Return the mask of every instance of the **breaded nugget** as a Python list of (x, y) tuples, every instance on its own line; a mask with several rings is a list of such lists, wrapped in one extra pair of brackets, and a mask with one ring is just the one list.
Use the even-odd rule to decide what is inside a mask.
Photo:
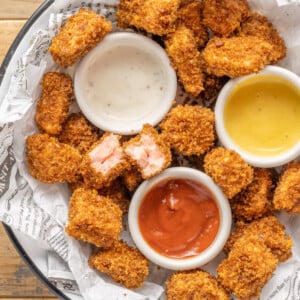
[(208, 101), (209, 100), (216, 99), (220, 91), (227, 82), (229, 79), (230, 78), (225, 76), (221, 77), (217, 77), (217, 76), (205, 73), (204, 74), (204, 90), (201, 94), (201, 95), (204, 99)]
[(288, 212), (293, 213), (300, 213), (300, 161), (298, 162), (293, 162), (288, 164), (281, 175), (279, 182), (275, 190), (273, 201), (274, 208), (278, 210), (284, 209)]
[(136, 166), (140, 173), (143, 179), (148, 179), (160, 173), (170, 165), (171, 161), (171, 152), (169, 146), (164, 141), (155, 129), (149, 124), (145, 124), (141, 132), (136, 137), (132, 138), (128, 141), (123, 144), (123, 149), (132, 165)]
[(291, 237), (286, 235), (284, 225), (274, 216), (268, 216), (254, 221), (250, 223), (246, 223), (240, 222), (237, 223), (237, 228), (231, 235), (224, 248), (225, 251), (227, 252), (231, 251), (237, 241), (241, 238), (245, 236), (255, 236), (262, 240), (265, 244), (277, 258), (281, 262), (283, 262), (290, 258), (292, 254), (291, 250), (293, 243)]
[(60, 133), (62, 129), (62, 125), (66, 120), (68, 116), (69, 108), (72, 100), (73, 94), (72, 80), (70, 76), (66, 74), (57, 72), (49, 72), (44, 74), (41, 85), (42, 85), (42, 94), (40, 98), (37, 103), (35, 118), (36, 123), (41, 130), (51, 135), (56, 135)]
[(113, 202), (119, 206), (123, 214), (127, 212), (128, 212), (130, 202), (129, 199), (127, 192), (128, 192), (125, 187), (122, 183), (120, 179), (119, 178), (115, 180), (107, 187), (105, 187), (99, 190), (98, 191), (99, 195), (104, 196), (110, 198)]
[(178, 153), (189, 156), (192, 155), (200, 155), (208, 151), (213, 145), (215, 140), (214, 127), (214, 122), (215, 120), (213, 111), (211, 109), (199, 106), (183, 105), (185, 106), (179, 105), (169, 112), (165, 118), (160, 124), (162, 131), (162, 136), (171, 146)]
[(89, 265), (94, 268), (101, 272), (108, 274), (112, 279), (130, 289), (134, 289), (142, 286), (144, 281), (149, 273), (149, 263), (147, 259), (136, 249), (127, 245), (124, 241), (116, 241), (110, 249), (105, 250), (101, 250), (94, 254), (89, 258)]
[(134, 191), (143, 180), (143, 179), (140, 172), (138, 171), (137, 167), (133, 166), (132, 165), (130, 169), (125, 171), (123, 175), (123, 180), (125, 185), (130, 192)]
[(240, 220), (249, 221), (260, 218), (265, 215), (270, 213), (272, 210), (272, 205), (270, 200), (272, 184), (272, 174), (270, 170), (266, 169), (260, 169), (256, 168), (254, 171), (254, 175), (253, 180), (248, 186), (231, 200), (230, 203), (233, 214), (236, 218)]
[(230, 298), (227, 292), (223, 288), (217, 281), (215, 277), (206, 272), (199, 269), (188, 271), (176, 272), (171, 275), (166, 282), (166, 293), (167, 299), (172, 300), (188, 300), (193, 299), (206, 300), (204, 299), (211, 300), (215, 299), (218, 300), (229, 300)]
[(171, 60), (173, 66), (180, 80), (184, 87), (185, 91), (194, 96), (198, 96), (200, 92), (204, 90), (203, 85), (203, 77), (201, 65), (200, 60), (200, 53), (197, 46), (197, 42), (194, 36), (192, 31), (183, 25), (179, 25), (175, 32), (169, 35), (168, 36), (165, 42), (166, 47), (166, 51)]
[(71, 197), (69, 207), (69, 221), (67, 227), (65, 229), (68, 235), (76, 239), (91, 243), (99, 247), (108, 248), (112, 246), (114, 242), (118, 239), (122, 228), (122, 214), (121, 210), (117, 204), (113, 203), (113, 201), (107, 197), (99, 196), (96, 190), (79, 188), (74, 191)]
[(234, 294), (238, 299), (249, 300), (255, 297), (259, 296), (261, 290), (271, 277), (277, 266), (278, 260), (266, 246), (263, 241), (256, 236), (245, 236), (237, 241), (229, 254), (229, 257), (222, 261), (217, 269), (218, 279), (223, 287)]
[(233, 31), (239, 27), (241, 22), (245, 20), (250, 13), (250, 9), (246, 0), (203, 0), (203, 23), (208, 27), (216, 34), (222, 36), (229, 36)]
[(71, 16), (53, 39), (49, 49), (54, 61), (62, 67), (66, 67), (70, 66), (80, 59), (103, 39), (107, 33), (112, 32), (112, 24), (103, 17), (97, 14), (90, 9), (85, 8), (81, 8), (75, 15)]
[(48, 136), (47, 134), (34, 134), (36, 135), (29, 136), (26, 141), (26, 146), (27, 150), (26, 155), (27, 164), (29, 172), (33, 177), (45, 183), (70, 182), (74, 181), (77, 179), (79, 171), (79, 166), (82, 159), (81, 155), (78, 150), (68, 145), (59, 142), (56, 138)]
[(252, 36), (247, 36), (243, 37), (236, 37), (226, 38), (212, 37), (202, 52), (202, 59), (204, 66), (206, 72), (217, 76), (228, 76), (233, 78), (257, 72), (270, 62), (270, 56), (273, 48), (270, 43), (260, 38)]
[(252, 182), (253, 178), (253, 168), (246, 163), (241, 157), (240, 155), (233, 150), (225, 149), (221, 147), (217, 147), (207, 153), (204, 159), (204, 169), (206, 173), (212, 177), (216, 184), (220, 186), (224, 193), (227, 198), (230, 199), (237, 195), (241, 190), (245, 188)]
[(86, 185), (92, 188), (99, 189), (110, 185), (110, 183), (118, 177), (121, 176), (124, 171), (129, 168), (129, 164), (124, 153), (119, 141), (121, 137), (112, 133), (107, 132), (103, 135), (99, 141), (95, 143), (89, 151), (84, 155), (82, 163), (80, 168), (84, 181)]
[(59, 141), (70, 145), (79, 150), (84, 155), (99, 138), (99, 131), (96, 127), (89, 123), (87, 119), (80, 113), (74, 114), (69, 116), (66, 122), (63, 126), (63, 129), (61, 133), (58, 137)]
[(256, 37), (261, 38), (268, 42), (272, 45), (272, 50), (269, 57), (271, 63), (275, 63), (286, 56), (286, 48), (284, 40), (280, 37), (277, 31), (273, 26), (271, 22), (269, 22), (267, 18), (257, 13), (253, 13), (246, 21), (241, 24), (241, 28), (237, 31), (239, 36), (252, 36)]
[(179, 14), (178, 18), (179, 22), (180, 23), (184, 25), (193, 32), (198, 47), (203, 47), (207, 42), (209, 37), (208, 35), (208, 31), (207, 27), (203, 25), (202, 20), (202, 14), (203, 4), (196, 0), (192, 1), (194, 2), (189, 3), (181, 8), (179, 10), (178, 14)]
[(175, 23), (177, 19), (178, 15), (178, 11), (180, 0), (121, 0), (119, 4), (119, 8), (116, 14), (118, 26), (122, 28), (126, 28), (130, 26), (133, 26), (139, 29), (143, 29), (148, 32), (153, 34), (160, 35), (165, 35), (175, 30)]

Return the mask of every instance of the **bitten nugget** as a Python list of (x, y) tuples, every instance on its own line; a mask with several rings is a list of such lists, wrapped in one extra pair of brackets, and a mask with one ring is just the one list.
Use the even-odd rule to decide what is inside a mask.
[(81, 173), (83, 177), (85, 184), (90, 187), (98, 189), (111, 185), (109, 184), (118, 177), (122, 175), (125, 170), (129, 168), (127, 160), (119, 141), (121, 137), (112, 133), (107, 132), (103, 135), (99, 141), (95, 143), (89, 151), (84, 155), (83, 160), (81, 166)]
[(194, 36), (192, 31), (183, 25), (179, 25), (175, 32), (169, 35), (168, 36), (165, 42), (166, 47), (166, 51), (171, 60), (173, 66), (176, 71), (179, 78), (184, 87), (185, 91), (194, 96), (198, 96), (200, 92), (204, 90), (203, 85), (203, 77), (201, 65), (200, 60), (200, 53), (197, 46), (197, 42)]
[(244, 188), (248, 186), (252, 182), (253, 178), (253, 168), (246, 163), (240, 156), (239, 154), (234, 151), (219, 147), (214, 149), (207, 153), (204, 159), (204, 169), (206, 173), (212, 177), (216, 184), (220, 186), (224, 193), (227, 198), (231, 199), (236, 195)]
[(254, 236), (249, 236), (239, 239), (235, 244), (227, 259), (223, 260), (217, 269), (218, 279), (223, 287), (234, 294), (238, 299), (249, 300), (255, 297), (259, 296), (261, 290), (271, 277), (277, 266), (278, 260), (266, 246), (262, 240)]
[(35, 120), (39, 128), (43, 131), (51, 135), (56, 135), (60, 133), (62, 129), (62, 125), (66, 120), (68, 116), (69, 108), (72, 100), (73, 94), (72, 80), (70, 76), (66, 74), (57, 72), (49, 72), (44, 74), (42, 82), (42, 94), (39, 100), (38, 100), (35, 117)]
[(155, 129), (149, 124), (145, 124), (140, 134), (135, 137), (124, 143), (123, 148), (128, 157), (128, 158), (132, 165), (136, 166), (140, 173), (143, 179), (148, 179), (160, 173), (170, 165), (171, 161), (171, 152), (169, 147)]
[(69, 209), (69, 222), (66, 228), (66, 231), (68, 235), (76, 239), (91, 243), (99, 247), (108, 248), (118, 239), (122, 228), (122, 212), (118, 205), (114, 203), (111, 199), (101, 196), (99, 196), (96, 190), (90, 190), (79, 188), (73, 192), (70, 200)]
[(45, 183), (70, 182), (74, 181), (77, 179), (79, 171), (79, 167), (82, 157), (78, 150), (68, 145), (61, 143), (54, 137), (50, 137), (46, 134), (34, 134), (36, 135), (29, 136), (26, 141), (26, 146), (27, 150), (26, 155), (27, 164), (30, 174), (35, 178)]
[(257, 72), (270, 62), (270, 55), (272, 52), (273, 47), (270, 43), (260, 38), (251, 36), (237, 37), (226, 38), (212, 37), (202, 52), (202, 61), (206, 72), (218, 76), (222, 76), (237, 77)]
[(175, 23), (177, 19), (178, 15), (178, 11), (180, 0), (121, 0), (119, 4), (119, 8), (116, 14), (118, 26), (122, 28), (126, 28), (130, 26), (133, 26), (139, 29), (143, 29), (148, 32), (158, 35), (165, 35), (175, 30)]
[(253, 13), (246, 21), (241, 24), (241, 27), (238, 32), (239, 36), (252, 36), (260, 38), (268, 42), (272, 45), (272, 50), (269, 57), (271, 63), (275, 63), (286, 56), (286, 48), (284, 40), (280, 36), (277, 31), (264, 15), (263, 16), (257, 13)]
[(101, 188), (103, 189), (98, 190), (99, 195), (101, 195), (109, 198), (115, 203), (119, 206), (123, 214), (127, 212), (128, 212), (130, 202), (128, 197), (126, 188), (125, 187), (122, 183), (120, 179), (116, 179), (107, 187)]
[(88, 121), (80, 112), (76, 114), (71, 114), (66, 122), (63, 126), (63, 129), (61, 133), (58, 137), (59, 141), (70, 145), (79, 150), (84, 155), (99, 138), (99, 130), (91, 124)]
[(194, 2), (189, 3), (181, 8), (180, 7), (178, 15), (179, 14), (178, 18), (180, 23), (184, 25), (193, 32), (198, 47), (203, 47), (206, 43), (208, 40), (208, 31), (207, 27), (203, 25), (202, 20), (202, 14), (203, 4), (196, 0), (192, 1)]
[(110, 249), (105, 250), (101, 250), (96, 253), (89, 258), (89, 265), (93, 268), (105, 273), (112, 277), (115, 281), (121, 284), (130, 289), (134, 289), (142, 286), (144, 281), (149, 273), (149, 264), (147, 259), (136, 249), (127, 245), (124, 241), (116, 241)]
[(169, 112), (165, 118), (160, 124), (162, 131), (162, 136), (171, 146), (175, 150), (179, 153), (185, 155), (200, 155), (208, 151), (213, 145), (215, 140), (214, 127), (214, 122), (215, 120), (213, 111), (211, 109), (199, 106), (184, 105), (186, 106), (178, 105)]
[(233, 31), (239, 27), (241, 22), (246, 19), (250, 12), (248, 4), (246, 0), (203, 0), (203, 23), (208, 27), (216, 34), (222, 36), (229, 36)]
[(227, 252), (231, 251), (237, 241), (241, 238), (245, 236), (255, 236), (262, 240), (265, 244), (277, 258), (281, 262), (283, 262), (290, 258), (292, 254), (291, 250), (293, 243), (291, 237), (286, 235), (284, 225), (274, 216), (268, 216), (252, 222), (248, 224), (249, 223), (237, 222), (237, 229), (234, 231), (232, 233), (224, 248), (225, 251)]
[(282, 173), (278, 184), (275, 190), (273, 201), (274, 208), (278, 210), (283, 209), (291, 213), (300, 213), (300, 161), (291, 163), (284, 169)]
[(166, 282), (166, 294), (168, 300), (177, 300), (204, 299), (208, 299), (229, 300), (230, 298), (227, 292), (223, 288), (217, 281), (215, 277), (204, 271), (200, 270), (193, 270), (191, 271), (177, 272), (170, 276)]
[(103, 17), (89, 9), (81, 8), (75, 15), (71, 16), (53, 39), (49, 49), (54, 61), (62, 67), (67, 67), (73, 64), (80, 59), (103, 39), (107, 33), (112, 32), (112, 24)]
[(231, 200), (230, 203), (233, 214), (236, 218), (240, 220), (249, 221), (260, 218), (265, 215), (272, 211), (272, 205), (270, 200), (272, 183), (271, 174), (270, 170), (266, 169), (255, 169), (253, 181), (242, 191)]

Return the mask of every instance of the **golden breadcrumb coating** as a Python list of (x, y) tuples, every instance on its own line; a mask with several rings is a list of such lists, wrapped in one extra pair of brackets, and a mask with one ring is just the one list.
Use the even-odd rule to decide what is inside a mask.
[(202, 52), (202, 61), (206, 72), (218, 76), (228, 76), (233, 78), (257, 72), (270, 62), (270, 55), (272, 52), (273, 47), (270, 43), (260, 38), (252, 36), (247, 36), (243, 37), (236, 37), (226, 38), (212, 37)]
[(214, 123), (215, 119), (213, 111), (211, 109), (199, 106), (183, 105), (185, 106), (179, 105), (169, 112), (165, 118), (160, 124), (162, 131), (162, 136), (171, 146), (175, 150), (179, 153), (187, 156), (194, 155), (200, 155), (208, 151), (213, 145), (215, 140), (214, 127)]
[(202, 14), (203, 4), (196, 0), (192, 1), (194, 2), (189, 3), (181, 8), (179, 9), (178, 16), (179, 23), (180, 23), (186, 26), (186, 27), (192, 31), (198, 47), (203, 47), (207, 42), (209, 38), (208, 33), (207, 27), (203, 25), (202, 20)]
[(250, 14), (250, 10), (248, 4), (246, 0), (203, 0), (203, 23), (208, 27), (216, 34), (222, 36), (229, 36), (235, 29), (239, 28), (241, 22)]
[(149, 273), (149, 263), (147, 259), (135, 248), (128, 246), (125, 242), (121, 241), (115, 241), (112, 247), (106, 250), (100, 250), (96, 253), (90, 256), (89, 261), (89, 265), (94, 268), (101, 272), (108, 274), (112, 279), (130, 289), (134, 289), (142, 286), (144, 281)]
[(225, 76), (221, 77), (217, 77), (217, 76), (205, 73), (204, 74), (204, 90), (201, 94), (202, 97), (206, 100), (216, 99), (220, 91), (227, 82), (229, 79), (230, 78)]
[(85, 185), (92, 188), (99, 189), (110, 185), (110, 183), (118, 177), (122, 175), (125, 170), (129, 168), (129, 164), (125, 155), (119, 142), (121, 136), (108, 132), (103, 135), (99, 141), (94, 144), (88, 152), (84, 155), (82, 163), (80, 168), (84, 181)]
[(253, 178), (253, 168), (246, 163), (241, 157), (240, 155), (233, 150), (225, 149), (221, 147), (217, 147), (207, 153), (204, 159), (204, 169), (206, 173), (212, 177), (216, 184), (220, 186), (224, 193), (227, 198), (230, 199), (237, 195), (241, 190), (245, 188), (252, 182)]
[(63, 129), (61, 133), (58, 137), (59, 141), (70, 145), (79, 150), (84, 155), (99, 138), (99, 131), (96, 127), (89, 123), (89, 121), (80, 113), (74, 113), (69, 116), (67, 120), (63, 126)]
[(230, 252), (233, 248), (236, 242), (241, 238), (245, 236), (255, 236), (262, 240), (265, 244), (277, 258), (280, 262), (284, 262), (292, 256), (291, 247), (292, 249), (293, 243), (291, 237), (286, 235), (284, 225), (274, 216), (268, 216), (254, 221), (250, 223), (246, 223), (240, 222), (237, 223), (237, 229), (233, 231), (231, 235), (224, 248), (225, 252)]
[(218, 279), (223, 287), (234, 294), (238, 299), (249, 300), (259, 296), (261, 290), (271, 277), (277, 266), (278, 260), (266, 246), (260, 238), (256, 236), (245, 236), (237, 241), (229, 254), (229, 257), (222, 261), (217, 269)]
[(175, 23), (177, 19), (178, 15), (178, 11), (180, 0), (121, 0), (119, 4), (119, 8), (116, 14), (118, 26), (122, 28), (126, 28), (130, 26), (133, 26), (139, 29), (142, 29), (150, 33), (158, 35), (165, 35), (175, 30)]
[(104, 38), (106, 34), (112, 31), (112, 24), (103, 17), (97, 14), (90, 9), (85, 8), (81, 8), (77, 13), (69, 18), (64, 26), (59, 31), (57, 35), (52, 40), (49, 50), (55, 62), (64, 68), (72, 65), (86, 54)]
[(195, 270), (178, 272), (173, 273), (166, 281), (166, 295), (168, 300), (186, 300), (195, 299), (220, 300), (231, 300), (228, 294), (221, 285), (217, 282), (216, 278), (205, 271), (198, 269)]
[(66, 182), (65, 181), (71, 182), (76, 180), (78, 176), (79, 168), (82, 158), (78, 150), (68, 145), (59, 142), (56, 138), (48, 136), (47, 134), (36, 134), (28, 137), (26, 141), (26, 157), (29, 173), (35, 178), (46, 183)]
[(293, 162), (287, 165), (282, 174), (275, 190), (273, 201), (274, 208), (278, 210), (283, 209), (290, 213), (295, 213), (300, 214), (300, 161), (298, 162)]
[(123, 214), (128, 212), (130, 202), (127, 191), (125, 187), (122, 183), (120, 179), (116, 179), (107, 187), (101, 188), (103, 189), (98, 190), (99, 195), (104, 196), (110, 198), (113, 202), (119, 206)]
[(121, 210), (117, 204), (113, 203), (113, 201), (107, 197), (99, 196), (96, 190), (80, 188), (73, 192), (70, 200), (69, 209), (69, 222), (65, 230), (68, 235), (76, 239), (91, 243), (99, 247), (107, 248), (111, 247), (118, 238), (122, 229), (122, 214)]
[(272, 205), (270, 200), (272, 184), (272, 174), (270, 170), (266, 169), (260, 169), (256, 168), (254, 171), (253, 181), (243, 190), (230, 201), (231, 208), (234, 216), (237, 220), (249, 221), (260, 218), (263, 216), (272, 212)]
[(143, 179), (148, 179), (160, 173), (170, 165), (172, 157), (169, 145), (165, 143), (165, 142), (155, 129), (149, 124), (145, 124), (142, 130), (136, 137), (132, 138), (128, 141), (123, 144), (123, 148), (128, 157), (128, 158), (132, 165), (137, 167), (138, 171), (140, 172)]
[(267, 18), (257, 13), (253, 13), (246, 21), (241, 24), (241, 28), (237, 31), (239, 36), (252, 36), (260, 38), (268, 42), (272, 45), (272, 50), (269, 57), (271, 63), (275, 63), (286, 56), (286, 48), (284, 40), (280, 36), (277, 31), (273, 26), (271, 22), (269, 22)]
[(165, 41), (166, 51), (171, 60), (173, 66), (180, 80), (183, 85), (186, 92), (194, 96), (198, 96), (200, 92), (204, 90), (203, 83), (203, 78), (202, 69), (200, 61), (200, 53), (197, 46), (197, 42), (194, 36), (192, 31), (183, 25), (179, 25), (174, 33), (170, 34)]
[(128, 190), (131, 192), (135, 190), (143, 180), (141, 174), (135, 166), (131, 166), (131, 168), (130, 169), (125, 171), (123, 175), (123, 181)]
[(73, 94), (72, 79), (69, 75), (63, 73), (55, 72), (49, 72), (44, 74), (41, 85), (42, 85), (42, 93), (40, 98), (37, 103), (37, 106), (35, 116), (35, 120), (40, 130), (45, 132), (51, 135), (56, 135), (60, 133), (62, 129), (62, 125), (66, 120), (68, 116), (69, 111), (69, 107), (72, 101)]

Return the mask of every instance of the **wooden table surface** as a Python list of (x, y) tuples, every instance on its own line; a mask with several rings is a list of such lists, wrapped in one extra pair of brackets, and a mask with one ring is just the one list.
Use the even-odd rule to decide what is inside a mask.
[[(56, 299), (46, 287), (39, 281), (28, 267), (19, 256), (11, 242), (9, 240), (1, 224), (0, 225), (0, 300), (5, 299), (17, 300), (30, 299), (38, 300), (47, 299)], [(42, 4), (43, 0), (1, 0), (0, 9), (0, 64), (1, 64), (7, 51), (15, 37), (27, 20), (38, 7)]]

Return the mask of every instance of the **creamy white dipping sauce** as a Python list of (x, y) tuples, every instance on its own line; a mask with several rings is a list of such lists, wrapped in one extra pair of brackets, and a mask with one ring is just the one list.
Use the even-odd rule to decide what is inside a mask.
[(95, 113), (104, 113), (116, 119), (139, 119), (155, 110), (164, 98), (167, 77), (160, 64), (160, 61), (149, 53), (133, 46), (121, 45), (102, 53), (88, 68), (86, 74), (86, 79), (83, 88), (86, 98), (87, 103)]

